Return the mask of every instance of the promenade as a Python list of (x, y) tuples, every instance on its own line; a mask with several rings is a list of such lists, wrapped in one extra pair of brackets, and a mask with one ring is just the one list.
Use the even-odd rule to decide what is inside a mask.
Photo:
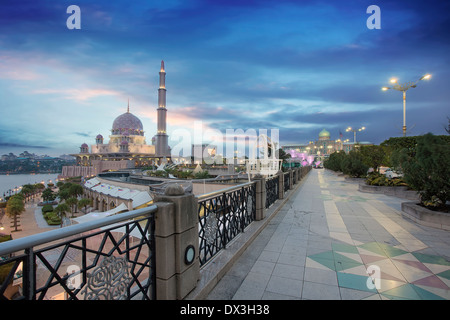
[(318, 299), (337, 300), (383, 299), (450, 300), (450, 232), (420, 225), (401, 216), (401, 203), (406, 200), (379, 194), (362, 193), (358, 191), (358, 182), (348, 181), (329, 170), (313, 169), (298, 188), (290, 191), (289, 200), (209, 294), (208, 300), (266, 300)]

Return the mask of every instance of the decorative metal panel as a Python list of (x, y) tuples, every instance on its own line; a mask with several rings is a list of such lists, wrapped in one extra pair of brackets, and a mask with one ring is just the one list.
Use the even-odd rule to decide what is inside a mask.
[[(23, 253), (16, 253), (12, 256), (3, 258), (0, 262), (0, 267), (7, 265), (8, 272), (0, 285), (0, 299), (50, 300), (57, 299), (79, 300), (84, 298), (89, 299), (140, 299), (147, 300), (156, 299), (155, 249), (154, 230), (155, 226), (153, 213), (141, 218), (101, 229), (92, 230), (76, 236), (64, 239), (60, 239), (59, 243), (41, 249), (29, 248)], [(9, 294), (12, 288), (16, 291), (13, 295)], [(16, 286), (19, 281), (21, 286)]]
[(255, 183), (247, 186), (206, 199), (199, 201), (199, 253), (200, 265), (204, 265), (221, 250), (226, 248), (227, 244), (246, 228), (255, 218), (255, 212), (256, 190)]
[(87, 274), (87, 283), (85, 287), (82, 291), (85, 300), (126, 300), (128, 295), (127, 294), (128, 287), (132, 279), (129, 272), (128, 261), (122, 257), (119, 258), (112, 256), (110, 257), (104, 258), (100, 265), (94, 269), (90, 274)]

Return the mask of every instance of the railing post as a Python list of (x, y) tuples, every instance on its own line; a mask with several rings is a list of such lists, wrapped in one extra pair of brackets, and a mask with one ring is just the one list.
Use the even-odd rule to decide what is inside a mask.
[(32, 247), (25, 249), (26, 258), (23, 265), (23, 286), (24, 290), (23, 294), (27, 300), (36, 300), (36, 275), (35, 268), (36, 268), (34, 251)]
[(195, 288), (200, 277), (200, 268), (198, 242), (199, 244), (198, 231), (198, 199), (192, 194), (185, 194), (183, 188), (178, 185), (171, 185), (167, 187), (164, 195), (156, 195), (154, 201), (157, 203), (158, 209), (155, 216), (156, 268), (156, 298), (159, 300), (169, 300), (182, 299), (191, 291)]
[(256, 181), (256, 195), (255, 193), (256, 201), (255, 200), (256, 208), (256, 214), (255, 219), (256, 221), (263, 220), (265, 217), (265, 213), (266, 191), (266, 181), (264, 177), (258, 174), (252, 179)]
[(293, 171), (291, 168), (289, 171), (289, 189), (292, 190), (294, 184), (293, 177)]

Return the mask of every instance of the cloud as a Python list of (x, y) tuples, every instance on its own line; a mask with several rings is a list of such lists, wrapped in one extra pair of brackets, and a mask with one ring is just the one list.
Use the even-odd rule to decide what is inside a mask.
[(55, 94), (57, 95), (61, 95), (63, 99), (75, 100), (82, 101), (88, 100), (92, 98), (103, 96), (120, 96), (123, 94), (117, 91), (106, 89), (37, 89), (30, 92), (36, 94), (40, 94), (51, 95)]
[(48, 149), (50, 148), (46, 146), (34, 145), (29, 145), (25, 144), (13, 143), (0, 142), (0, 149), (1, 147), (5, 147), (18, 148), (16, 147), (27, 148), (44, 149)]

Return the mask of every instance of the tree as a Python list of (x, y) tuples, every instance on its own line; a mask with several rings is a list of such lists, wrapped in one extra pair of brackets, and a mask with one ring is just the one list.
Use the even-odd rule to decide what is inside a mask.
[(83, 187), (81, 185), (74, 183), (70, 186), (69, 190), (69, 194), (74, 197), (77, 197), (82, 195), (83, 193)]
[(337, 151), (330, 154), (329, 158), (324, 161), (324, 167), (331, 170), (336, 171), (342, 171), (342, 166), (343, 160), (347, 157), (346, 153), (342, 151), (340, 152), (337, 152)]
[(368, 174), (367, 173), (369, 167), (365, 164), (364, 164), (362, 155), (359, 151), (351, 150), (348, 154), (342, 161), (341, 166), (343, 174), (347, 174), (353, 177), (364, 177)]
[(58, 196), (60, 200), (64, 200), (65, 201), (71, 197), (71, 196), (70, 192), (68, 188), (63, 188), (58, 191)]
[(360, 148), (360, 152), (362, 157), (363, 162), (368, 166), (373, 168), (375, 172), (376, 172), (379, 167), (384, 164), (387, 164), (388, 160), (388, 154), (386, 151), (387, 147), (386, 147), (374, 145), (372, 146), (363, 146)]
[(47, 202), (55, 200), (56, 196), (53, 191), (49, 188), (46, 188), (42, 193), (42, 197), (45, 202)]
[(70, 211), (70, 210), (69, 206), (65, 203), (62, 203), (55, 207), (54, 212), (57, 213), (61, 220), (61, 226), (62, 228), (63, 221), (63, 217), (66, 217), (66, 213)]
[(78, 207), (82, 208), (83, 206), (84, 208), (84, 212), (86, 215), (87, 211), (87, 207), (92, 205), (92, 200), (87, 198), (83, 198), (78, 201)]
[(447, 127), (444, 127), (444, 128), (449, 135), (450, 133), (450, 117), (447, 117), (448, 121), (448, 123)]
[(36, 191), (37, 192), (41, 192), (45, 189), (45, 185), (41, 183), (36, 183), (35, 185), (34, 183), (34, 187)]
[(30, 184), (26, 184), (24, 185), (23, 186), (21, 192), (25, 197), (25, 199), (28, 199), (29, 196), (33, 195), (36, 189), (34, 185)]
[(10, 197), (7, 203), (6, 208), (6, 214), (9, 218), (13, 219), (14, 223), (15, 231), (19, 231), (18, 228), (18, 218), (23, 211), (25, 211), (25, 207), (23, 199), (23, 197), (19, 195), (15, 195), (11, 197)]
[(402, 169), (404, 173), (404, 178), (408, 185), (419, 192), (421, 197), (421, 203), (426, 206), (445, 207), (447, 201), (450, 200), (450, 144), (439, 136), (435, 136), (430, 133), (418, 138), (414, 158), (405, 149), (401, 152), (399, 157)]
[(76, 197), (69, 197), (65, 202), (70, 208), (71, 210), (72, 216), (72, 218), (75, 211), (76, 213), (76, 209), (78, 202), (78, 201)]

